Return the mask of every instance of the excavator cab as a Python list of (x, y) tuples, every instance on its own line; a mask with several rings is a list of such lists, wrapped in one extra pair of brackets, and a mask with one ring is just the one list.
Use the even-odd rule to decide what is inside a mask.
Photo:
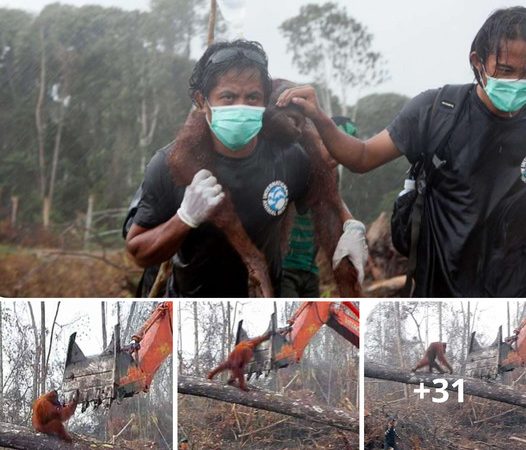
[(500, 326), (495, 341), (490, 345), (486, 347), (481, 346), (476, 337), (476, 332), (472, 333), (468, 352), (468, 356), (466, 364), (466, 375), (471, 377), (487, 379), (495, 379), (501, 374), (508, 371), (513, 370), (513, 366), (506, 364), (507, 357), (513, 349), (511, 345), (502, 340), (502, 326)]
[(123, 385), (118, 382), (129, 373), (140, 370), (137, 362), (133, 355), (134, 352), (121, 347), (120, 330), (120, 325), (116, 325), (110, 342), (106, 349), (98, 355), (86, 356), (76, 342), (76, 332), (70, 336), (68, 347), (62, 387), (63, 393), (66, 398), (71, 397), (78, 388), (80, 394), (79, 402), (82, 406), (83, 413), (91, 402), (96, 409), (101, 404), (108, 408), (115, 399), (119, 400), (133, 395), (138, 387), (135, 382), (131, 385)]
[(161, 302), (155, 309), (139, 330), (132, 336), (130, 345), (121, 346), (120, 324), (115, 325), (112, 339), (104, 351), (98, 355), (86, 356), (76, 342), (76, 332), (71, 335), (69, 341), (63, 378), (62, 391), (66, 399), (72, 398), (76, 391), (79, 390), (79, 402), (82, 406), (83, 413), (91, 402), (95, 408), (102, 404), (108, 408), (115, 399), (119, 401), (126, 397), (130, 397), (141, 392), (147, 392), (155, 374), (167, 357), (172, 353), (173, 343), (172, 315), (173, 307), (172, 302)]
[[(251, 360), (245, 367), (245, 372), (247, 375), (247, 380), (251, 379), (253, 374), (257, 380), (264, 373), (267, 377), (270, 371), (287, 366), (294, 361), (291, 354), (291, 360), (283, 359), (276, 361), (276, 355), (281, 354), (284, 348), (290, 345), (285, 335), (287, 328), (277, 328), (276, 312), (272, 313), (266, 333), (270, 333), (270, 339), (262, 343), (254, 350), (254, 354)], [(236, 345), (241, 342), (250, 339), (247, 332), (243, 327), (243, 320), (239, 320), (235, 343)]]

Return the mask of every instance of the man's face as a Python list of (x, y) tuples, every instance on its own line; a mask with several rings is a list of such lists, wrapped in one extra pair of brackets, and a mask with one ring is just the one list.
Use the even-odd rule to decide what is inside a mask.
[(264, 92), (263, 85), (259, 71), (256, 69), (249, 69), (240, 71), (233, 69), (219, 77), (217, 84), (210, 92), (208, 96), (208, 105), (205, 101), (199, 102), (201, 107), (206, 113), (209, 120), (211, 119), (211, 114), (209, 106), (227, 106), (234, 105), (265, 106)]
[(477, 94), (489, 110), (502, 117), (511, 117), (519, 111), (509, 112), (497, 109), (485, 91), (488, 76), (499, 79), (517, 80), (526, 78), (526, 41), (521, 39), (502, 41), (499, 51), (498, 60), (496, 54), (489, 55), (484, 63), (481, 61), (476, 52), (472, 52), (470, 56), (472, 64), (480, 74), (481, 82), (477, 87)]
[(516, 80), (526, 78), (526, 41), (518, 39), (514, 40), (503, 41), (500, 47), (498, 62), (496, 53), (489, 55), (484, 65), (483, 65), (474, 52), (472, 55), (472, 62), (482, 75), (482, 79), (484, 86), (486, 83), (486, 75), (496, 78)]

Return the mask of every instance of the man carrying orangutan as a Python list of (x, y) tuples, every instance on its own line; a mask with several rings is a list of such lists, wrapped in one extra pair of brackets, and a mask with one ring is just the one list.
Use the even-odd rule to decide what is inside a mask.
[[(212, 149), (213, 170), (202, 169), (192, 173), (187, 182), (178, 180), (170, 163), (170, 145), (158, 151), (148, 165), (142, 187), (142, 193), (132, 225), (127, 235), (127, 249), (139, 266), (148, 267), (172, 258), (173, 272), (167, 287), (167, 295), (171, 297), (249, 297), (249, 270), (224, 233), (211, 222), (212, 215), (226, 206), (224, 199), (231, 201), (244, 231), (265, 259), (274, 297), (279, 297), (282, 267), (281, 238), (285, 213), (293, 202), (300, 211), (309, 186), (310, 161), (304, 149), (298, 144), (280, 145), (261, 135), (263, 113), (269, 100), (272, 86), (267, 67), (267, 57), (259, 43), (239, 40), (213, 44), (207, 49), (194, 68), (190, 81), (190, 93), (197, 111), (205, 115)], [(355, 265), (364, 263), (364, 225), (357, 240), (354, 233), (352, 239), (341, 239), (337, 249), (339, 255), (348, 256)], [(192, 134), (186, 126), (180, 133)], [(192, 157), (199, 159), (200, 155), (194, 153)]]

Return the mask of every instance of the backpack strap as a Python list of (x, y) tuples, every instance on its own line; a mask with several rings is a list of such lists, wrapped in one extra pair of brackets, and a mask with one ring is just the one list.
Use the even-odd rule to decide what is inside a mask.
[(427, 136), (428, 148), (422, 153), (421, 160), (415, 164), (421, 164), (420, 170), (416, 169), (417, 174), (416, 179), (417, 196), (414, 203), (411, 215), (411, 239), (407, 270), (406, 281), (401, 293), (402, 297), (412, 297), (414, 286), (413, 280), (417, 264), (417, 249), (421, 226), (426, 188), (432, 182), (433, 176), (446, 162), (438, 154), (446, 145), (454, 129), (469, 93), (474, 85), (470, 84), (463, 85), (446, 85), (439, 89), (433, 104), (427, 128)]

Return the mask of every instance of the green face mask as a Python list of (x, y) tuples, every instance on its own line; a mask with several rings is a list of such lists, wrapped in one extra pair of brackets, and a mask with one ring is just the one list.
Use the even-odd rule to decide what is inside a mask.
[(484, 89), (493, 104), (498, 110), (506, 112), (514, 112), (519, 110), (526, 105), (526, 80), (514, 80), (495, 78), (486, 75), (487, 80)]
[(209, 124), (212, 131), (222, 144), (233, 152), (241, 150), (246, 145), (258, 134), (262, 127), (262, 119), (265, 108), (245, 105), (217, 106), (212, 106), (208, 103), (212, 113), (211, 120)]

